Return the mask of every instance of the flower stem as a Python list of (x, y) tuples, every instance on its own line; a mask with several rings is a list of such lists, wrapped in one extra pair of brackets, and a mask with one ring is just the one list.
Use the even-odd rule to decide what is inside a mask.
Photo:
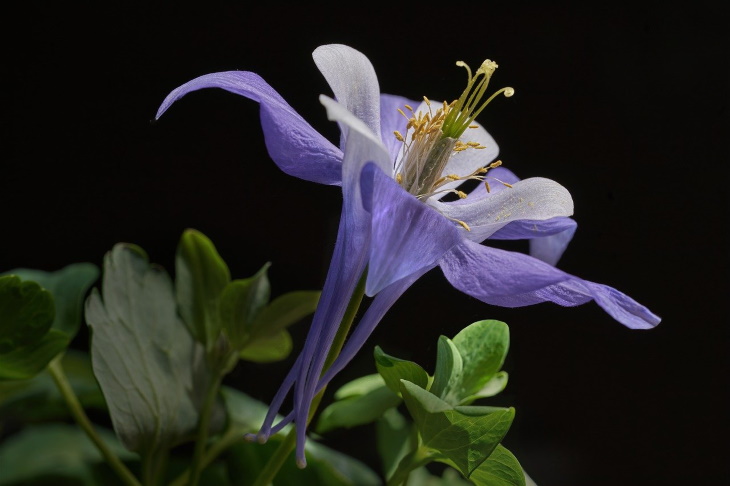
[(211, 415), (220, 386), (222, 381), (223, 375), (219, 372), (215, 378), (209, 385), (200, 416), (198, 433), (193, 455), (192, 466), (188, 486), (197, 486), (203, 469), (205, 467), (204, 458), (205, 447), (207, 443)]
[[(367, 271), (365, 271), (361, 277), (354, 291), (325, 361), (322, 373), (326, 372), (333, 363), (341, 351), (358, 310), (364, 296)], [(288, 457), (294, 451), (296, 444), (296, 429), (292, 428), (258, 476), (253, 486), (268, 486), (274, 479)], [(320, 403), (326, 388), (325, 386), (314, 398), (312, 402), (306, 426), (312, 419)]]
[(53, 359), (47, 368), (60, 392), (67, 404), (72, 415), (78, 424), (94, 444), (111, 467), (127, 486), (142, 486), (134, 475), (112, 451), (97, 433), (85, 412), (71, 386), (63, 370), (59, 356)]

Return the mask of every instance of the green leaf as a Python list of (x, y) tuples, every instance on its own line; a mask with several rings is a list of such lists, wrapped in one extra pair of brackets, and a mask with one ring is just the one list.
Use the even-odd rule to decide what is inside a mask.
[(22, 281), (18, 276), (12, 275), (0, 277), (0, 354), (7, 353), (22, 346), (26, 346), (39, 342), (49, 330), (52, 324), (55, 312), (53, 298), (51, 294), (37, 283), (30, 281)]
[(43, 336), (40, 341), (27, 345), (19, 347), (8, 353), (0, 354), (0, 380), (25, 380), (33, 377), (45, 369), (49, 362), (56, 356), (64, 350), (69, 343), (69, 339), (67, 334), (61, 331), (54, 329), (50, 329), (50, 331)]
[[(41, 373), (32, 379), (0, 382), (0, 416), (4, 420), (20, 422), (31, 422), (55, 420), (63, 420), (70, 417), (68, 406), (58, 390), (49, 373)], [(87, 353), (68, 348), (61, 359), (61, 364), (73, 390), (84, 409), (106, 410), (105, 401), (92, 370), (91, 361)]]
[(392, 408), (385, 411), (381, 417), (376, 423), (376, 441), (377, 450), (382, 462), (384, 476), (387, 478), (391, 477), (402, 458), (412, 449), (412, 442), (415, 442), (414, 430), (412, 424), (401, 415), (396, 408)]
[(285, 294), (275, 299), (258, 314), (251, 326), (253, 336), (262, 336), (273, 335), (313, 313), (316, 309), (321, 292), (319, 291), (293, 291)]
[(431, 393), (454, 405), (459, 403), (458, 389), (461, 382), (462, 370), (463, 367), (462, 358), (459, 351), (451, 340), (444, 336), (440, 336), (438, 341), (436, 366), (433, 383), (430, 389)]
[(462, 406), (454, 406), (412, 383), (401, 380), (401, 392), (407, 407), (417, 426), (422, 439), (423, 446), (438, 452), (452, 461), (457, 469), (467, 477), (491, 454), (506, 434), (514, 418), (514, 408)]
[(483, 320), (471, 324), (456, 335), (453, 339), (453, 343), (462, 357), (463, 367), (458, 387), (454, 389), (453, 396), (462, 399), (473, 395), (477, 395), (502, 367), (509, 347), (509, 328), (504, 322), (493, 320)]
[[(75, 426), (63, 424), (42, 424), (30, 427), (5, 440), (0, 451), (0, 485), (53, 484), (70, 484), (65, 481), (91, 486), (97, 485), (91, 467), (104, 461), (102, 456), (82, 430)], [(137, 455), (125, 451), (111, 431), (96, 429), (100, 436), (123, 461), (134, 461)]]
[(220, 333), (222, 326), (219, 308), (221, 295), (224, 289), (230, 281), (230, 273), (226, 264), (220, 256), (211, 240), (197, 230), (188, 229), (183, 232), (178, 246), (175, 264), (176, 268), (175, 291), (180, 315), (197, 340), (203, 344), (207, 350), (211, 350)]
[(508, 381), (508, 373), (504, 371), (501, 371), (497, 373), (476, 393), (467, 397), (462, 398), (458, 405), (467, 405), (480, 398), (486, 398), (494, 396), (501, 392), (506, 388)]
[(334, 398), (337, 400), (342, 400), (348, 398), (361, 396), (381, 388), (385, 384), (383, 378), (378, 374), (376, 373), (356, 378), (340, 387), (334, 394)]
[[(305, 445), (308, 467), (302, 470), (296, 467), (293, 455), (286, 459), (282, 468), (277, 475), (276, 484), (336, 486), (379, 486), (381, 481), (378, 475), (358, 460), (328, 448), (310, 439)], [(240, 443), (230, 449), (227, 455), (229, 472), (233, 485), (250, 486), (285, 436), (293, 427), (288, 424), (279, 434), (272, 436), (266, 444), (252, 443)], [(241, 434), (257, 432), (263, 421), (268, 409), (266, 405), (237, 390), (223, 386), (222, 391), (229, 417), (229, 426), (234, 431)]]
[[(345, 385), (345, 391), (339, 390), (335, 395), (336, 401), (325, 408), (320, 415), (316, 429), (319, 434), (341, 427), (348, 428), (373, 422), (382, 416), (385, 411), (399, 405), (401, 401), (400, 397), (388, 388), (379, 374), (360, 378), (358, 383)], [(357, 389), (363, 390), (358, 394)], [(378, 385), (372, 386), (378, 381)]]
[(403, 379), (414, 383), (422, 388), (426, 388), (429, 380), (429, 376), (423, 368), (414, 362), (400, 359), (389, 355), (382, 351), (380, 347), (376, 346), (374, 352), (377, 370), (383, 378), (387, 386), (395, 393), (400, 394), (400, 380)]
[(251, 326), (255, 318), (263, 308), (268, 304), (270, 296), (270, 284), (266, 273), (271, 264), (267, 263), (252, 277), (245, 279), (239, 279), (228, 283), (222, 292), (220, 304), (220, 311), (222, 324), (228, 338), (234, 348), (240, 350), (246, 345), (251, 333)]
[(131, 450), (147, 452), (158, 447), (170, 447), (195, 429), (198, 419), (198, 406), (206, 389), (204, 362), (196, 352), (196, 344), (178, 315), (171, 280), (163, 269), (151, 266), (143, 250), (133, 245), (117, 244), (105, 256), (102, 295), (95, 288), (87, 300), (86, 317), (92, 329), (91, 353), (94, 372), (105, 396), (115, 430), (125, 446)]
[(10, 273), (20, 276), (24, 280), (31, 280), (36, 282), (52, 294), (54, 299), (56, 312), (52, 327), (66, 333), (72, 340), (78, 331), (81, 324), (84, 298), (91, 285), (98, 279), (100, 271), (98, 267), (91, 263), (75, 263), (53, 272), (23, 268), (13, 269)]
[(293, 344), (291, 336), (287, 330), (281, 330), (276, 334), (263, 336), (253, 341), (249, 342), (247, 346), (242, 349), (239, 354), (240, 358), (248, 361), (262, 363), (267, 363), (279, 361), (285, 359), (291, 352), (293, 348)]
[(479, 486), (525, 486), (526, 482), (525, 475), (520, 464), (513, 454), (503, 446), (499, 445), (492, 453), (472, 474), (469, 479)]

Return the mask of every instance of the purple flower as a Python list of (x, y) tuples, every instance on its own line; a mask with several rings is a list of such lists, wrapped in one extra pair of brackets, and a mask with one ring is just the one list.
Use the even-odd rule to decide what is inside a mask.
[[(309, 181), (343, 186), (343, 206), (335, 250), (319, 304), (302, 352), (272, 402), (269, 413), (257, 437), (262, 441), (292, 421), (297, 424), (297, 461), (303, 467), (307, 420), (312, 399), (358, 352), (388, 309), (418, 277), (438, 266), (452, 285), (467, 294), (495, 306), (516, 307), (550, 301), (567, 307), (594, 301), (620, 323), (635, 329), (648, 329), (659, 323), (659, 317), (616, 289), (572, 276), (554, 267), (575, 232), (572, 197), (564, 187), (546, 178), (519, 179), (495, 160), (499, 149), (490, 135), (473, 119), (497, 94), (512, 95), (514, 91), (507, 87), (484, 99), (487, 85), (497, 65), (486, 60), (474, 74), (464, 63), (468, 76), (466, 91), (453, 103), (414, 102), (398, 96), (381, 94), (373, 67), (363, 54), (342, 44), (317, 47), (312, 56), (338, 100), (320, 96), (329, 118), (341, 127), (340, 149), (321, 136), (255, 73), (237, 71), (207, 74), (178, 87), (164, 100), (157, 118), (176, 100), (195, 89), (219, 87), (259, 102), (263, 130), (270, 156), (284, 172)], [(374, 298), (333, 365), (321, 376), (325, 360), (351, 296), (362, 276), (366, 275), (365, 293)], [(493, 248), (480, 244), (487, 239), (530, 239), (532, 256)], [(274, 426), (275, 416), (293, 387), (294, 410)], [(464, 188), (478, 184), (471, 192)]]

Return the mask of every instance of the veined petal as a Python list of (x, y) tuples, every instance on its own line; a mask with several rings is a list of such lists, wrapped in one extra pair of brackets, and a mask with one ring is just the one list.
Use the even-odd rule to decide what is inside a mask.
[(440, 264), (444, 274), (454, 287), (471, 296), (490, 304), (506, 307), (519, 307), (549, 301), (565, 306), (579, 305), (593, 300), (616, 320), (632, 329), (646, 329), (656, 326), (660, 321), (659, 317), (626, 295), (608, 286), (587, 281), (561, 271), (546, 263), (526, 255), (492, 248), (465, 239), (462, 244), (454, 248), (444, 256)]
[(395, 161), (403, 147), (403, 143), (396, 139), (394, 132), (397, 131), (402, 135), (406, 135), (407, 120), (397, 109), (405, 110), (404, 105), (414, 106), (416, 102), (400, 96), (385, 94), (381, 94), (380, 100), (381, 100), (380, 110), (381, 118), (381, 138), (390, 155), (391, 160)]
[(371, 240), (368, 276), (365, 293), (371, 297), (394, 282), (426, 268), (432, 268), (445, 252), (461, 240), (460, 231), (456, 225), (408, 193), (391, 178), (386, 175), (374, 164), (368, 162), (362, 170), (361, 187), (364, 208), (372, 214)]
[(335, 361), (322, 377), (317, 386), (318, 393), (334, 376), (344, 369), (360, 350), (386, 313), (403, 293), (420, 277), (436, 265), (433, 265), (422, 269), (388, 286), (377, 294), (349, 338)]
[(373, 133), (380, 134), (380, 93), (377, 76), (373, 67), (368, 58), (360, 52), (348, 46), (339, 44), (322, 45), (315, 49), (312, 55), (315, 63), (327, 81), (333, 91), (336, 100), (359, 119), (367, 125)]
[(576, 232), (577, 224), (573, 219), (565, 217), (556, 217), (544, 221), (528, 220), (520, 220), (511, 222), (492, 235), (489, 239), (502, 239), (507, 240), (530, 239), (530, 255), (554, 266), (556, 265)]
[(428, 204), (433, 206), (441, 213), (450, 218), (466, 222), (472, 230), (466, 235), (470, 240), (480, 242), (492, 235), (512, 221), (525, 220), (545, 220), (556, 217), (573, 215), (573, 202), (569, 192), (562, 186), (556, 182), (545, 178), (530, 178), (518, 182), (506, 190), (479, 198), (473, 202), (469, 202), (470, 196), (462, 203), (444, 203), (429, 199)]
[(156, 115), (157, 120), (176, 101), (192, 91), (207, 88), (220, 88), (261, 103), (261, 120), (267, 148), (274, 162), (286, 173), (302, 179), (329, 185), (339, 185), (341, 181), (341, 170), (342, 152), (318, 132), (297, 113), (271, 86), (255, 73), (244, 71), (230, 71), (203, 75), (188, 82), (175, 89), (165, 98)]

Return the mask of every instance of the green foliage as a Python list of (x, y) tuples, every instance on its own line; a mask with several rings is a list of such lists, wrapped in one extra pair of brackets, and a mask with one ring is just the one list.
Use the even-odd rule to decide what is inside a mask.
[(23, 380), (31, 378), (43, 370), (53, 358), (65, 349), (71, 339), (65, 332), (51, 328), (55, 315), (55, 306), (52, 294), (33, 281), (23, 281), (16, 275), (0, 276), (0, 380)]
[(400, 380), (404, 379), (414, 383), (423, 388), (427, 388), (429, 381), (429, 376), (423, 368), (414, 362), (404, 360), (388, 355), (379, 346), (375, 346), (374, 354), (377, 370), (383, 378), (387, 386), (395, 393), (400, 393)]
[(405, 402), (422, 438), (422, 446), (438, 452), (448, 458), (464, 476), (469, 477), (480, 464), (485, 461), (507, 433), (514, 417), (514, 408), (503, 409), (491, 407), (459, 406), (455, 407), (416, 385), (403, 380), (401, 390)]
[(526, 480), (520, 464), (512, 453), (499, 444), (492, 453), (472, 474), (470, 478), (473, 483), (479, 486), (525, 486)]
[(343, 427), (348, 428), (372, 422), (382, 416), (385, 411), (398, 405), (402, 400), (387, 387), (381, 375), (375, 374), (362, 377), (350, 382), (338, 390), (335, 394), (336, 401), (324, 409), (320, 415), (316, 429), (318, 433), (324, 433), (332, 429)]
[(213, 244), (204, 234), (192, 229), (184, 230), (179, 242), (175, 263), (176, 276), (175, 281), (175, 294), (180, 314), (197, 341), (203, 344), (208, 352), (213, 347), (222, 329), (219, 307), (221, 294), (230, 281), (230, 271)]
[(93, 368), (107, 402), (114, 427), (121, 441), (128, 449), (145, 453), (174, 445), (192, 433), (198, 421), (198, 405), (205, 390), (204, 360), (198, 359), (195, 342), (178, 315), (171, 279), (162, 268), (150, 265), (146, 253), (136, 245), (118, 244), (104, 257), (104, 276), (101, 294), (94, 288), (87, 302), (86, 319), (92, 330), (91, 352)]
[(22, 279), (36, 282), (52, 294), (55, 304), (55, 316), (52, 327), (66, 333), (69, 339), (73, 339), (78, 331), (82, 321), (84, 299), (88, 290), (98, 278), (100, 272), (98, 266), (87, 262), (71, 264), (57, 271), (49, 272), (32, 269), (22, 268), (15, 269), (7, 273), (17, 275)]
[[(110, 471), (102, 466), (102, 456), (85, 434), (76, 427), (64, 424), (41, 424), (25, 430), (6, 440), (0, 449), (0, 486), (19, 486), (57, 484), (68, 484), (94, 486), (101, 484), (112, 485), (120, 484)], [(99, 429), (98, 434), (123, 461), (136, 461), (136, 455), (128, 452), (123, 448), (111, 431)]]
[(29, 281), (21, 281), (20, 277), (14, 275), (0, 276), (0, 341), (0, 354), (4, 354), (25, 346), (37, 343), (43, 338), (50, 329), (55, 315), (55, 309), (52, 294), (35, 282)]
[(222, 292), (220, 312), (222, 321), (226, 323), (226, 335), (235, 349), (243, 349), (249, 342), (252, 330), (252, 325), (256, 317), (268, 303), (270, 299), (270, 285), (267, 274), (270, 263), (266, 263), (253, 277), (235, 280), (229, 283)]
[(500, 443), (508, 431), (514, 418), (515, 409), (467, 405), (478, 399), (492, 396), (502, 391), (507, 384), (507, 373), (501, 370), (509, 345), (509, 331), (507, 325), (499, 321), (484, 320), (473, 323), (455, 336), (453, 340), (443, 336), (439, 338), (434, 376), (430, 377), (418, 364), (387, 355), (378, 347), (374, 350), (376, 366), (387, 386), (392, 389), (396, 386), (413, 420), (416, 431), (414, 435), (404, 418), (393, 409), (383, 412), (378, 422), (378, 449), (383, 460), (384, 470), (390, 486), (417, 479), (425, 484), (442, 485), (442, 479), (429, 475), (423, 467), (433, 461), (443, 462), (455, 468), (466, 478), (476, 485), (524, 486), (525, 477), (519, 463)]
[[(66, 420), (70, 416), (68, 407), (49, 373), (41, 373), (30, 379), (0, 382), (0, 417), (4, 420), (20, 422), (33, 422), (53, 420)], [(82, 406), (86, 409), (106, 410), (106, 403), (96, 380), (93, 374), (90, 357), (87, 353), (70, 349), (65, 352), (61, 361), (62, 366), (71, 385)]]
[[(310, 484), (329, 486), (374, 486), (382, 484), (378, 475), (358, 460), (350, 457), (310, 440), (306, 445), (306, 451), (308, 462), (307, 468), (303, 470), (296, 468), (292, 457), (287, 460), (278, 475), (275, 484), (284, 486)], [(240, 443), (232, 448), (226, 456), (226, 460), (231, 480), (231, 484), (245, 486), (252, 484), (256, 476), (251, 472), (260, 470), (292, 427), (288, 424), (281, 433), (271, 437), (266, 444), (250, 443)], [(222, 391), (228, 412), (229, 422), (227, 436), (239, 437), (258, 430), (268, 410), (266, 405), (237, 390), (223, 386)]]

